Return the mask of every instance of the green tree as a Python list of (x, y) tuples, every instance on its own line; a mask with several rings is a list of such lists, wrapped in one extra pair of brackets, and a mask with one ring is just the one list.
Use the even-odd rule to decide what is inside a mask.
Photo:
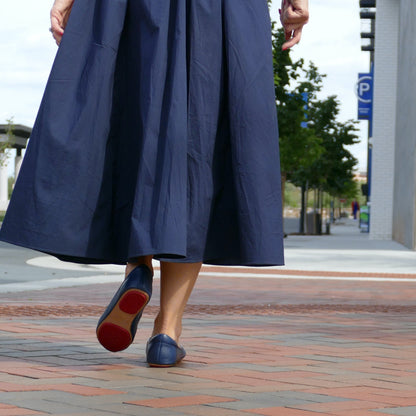
[(318, 69), (312, 62), (306, 67), (303, 59), (293, 61), (290, 55), (291, 50), (282, 51), (281, 47), (285, 40), (283, 29), (277, 29), (277, 23), (272, 20), (272, 40), (275, 93), (279, 124), (279, 139), (281, 163), (283, 200), (286, 180), (300, 187), (302, 199), (301, 232), (303, 232), (303, 220), (306, 209), (306, 196), (308, 187), (318, 192), (318, 203), (322, 208), (323, 195), (324, 191), (334, 197), (345, 197), (352, 196), (356, 189), (353, 179), (353, 172), (357, 161), (345, 147), (358, 142), (356, 122), (350, 120), (344, 123), (338, 122), (339, 103), (334, 95), (324, 100), (319, 100), (318, 95), (322, 88), (325, 75), (319, 73)]
[(14, 127), (13, 116), (12, 118), (6, 120), (7, 122), (7, 126), (6, 135), (7, 139), (4, 142), (0, 142), (0, 166), (3, 166), (7, 164), (7, 161), (9, 157), (9, 155), (6, 150), (11, 146), (9, 145), (13, 142), (14, 136)]
[[(315, 135), (313, 130), (302, 125), (308, 117), (305, 98), (309, 96), (314, 96), (321, 89), (322, 77), (313, 67), (305, 70), (303, 59), (292, 61), (289, 50), (282, 51), (281, 47), (284, 41), (284, 33), (282, 29), (276, 29), (276, 22), (272, 22), (272, 36), (275, 94), (278, 114), (280, 155), (281, 161), (282, 184), (283, 200), (286, 180), (291, 180), (293, 173), (297, 171), (300, 166), (309, 167), (321, 153), (321, 140)], [(299, 82), (300, 77), (305, 80)]]
[(358, 142), (356, 122), (352, 120), (345, 122), (338, 122), (337, 117), (339, 113), (339, 102), (335, 96), (331, 96), (323, 100), (314, 100), (309, 103), (309, 126), (321, 140), (322, 152), (310, 166), (302, 166), (293, 174), (292, 181), (302, 188), (301, 231), (304, 232), (303, 221), (308, 189), (313, 189), (315, 198), (314, 211), (321, 210), (322, 215), (324, 192), (330, 195), (332, 199), (341, 197), (346, 198), (356, 197), (357, 188), (354, 179), (354, 171), (357, 161), (346, 147)]
[(336, 96), (331, 96), (323, 100), (319, 100), (311, 103), (310, 110), (311, 121), (310, 126), (314, 129), (315, 133), (322, 141), (323, 152), (310, 167), (309, 177), (311, 181), (311, 186), (315, 188), (321, 188), (334, 197), (351, 197), (355, 196), (356, 186), (354, 182), (354, 169), (357, 163), (356, 159), (346, 147), (358, 143), (356, 121), (350, 120), (343, 122), (337, 121), (340, 104)]

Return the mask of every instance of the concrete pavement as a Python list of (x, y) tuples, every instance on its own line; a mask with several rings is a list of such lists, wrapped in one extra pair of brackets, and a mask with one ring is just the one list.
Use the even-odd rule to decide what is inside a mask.
[[(306, 270), (314, 277), (319, 277), (317, 272), (323, 272), (321, 277), (330, 274), (335, 275), (339, 272), (349, 273), (351, 277), (360, 277), (363, 273), (376, 274), (382, 278), (389, 274), (404, 275), (416, 273), (416, 253), (393, 241), (375, 241), (369, 239), (368, 234), (360, 233), (357, 222), (350, 219), (346, 219), (331, 227), (331, 235), (313, 236), (305, 236), (291, 235), (285, 239), (285, 248), (286, 266), (282, 267), (262, 268), (257, 269), (247, 268), (244, 275), (252, 277), (267, 274), (290, 277), (294, 275), (285, 271), (303, 271), (302, 276), (306, 277)], [(37, 289), (44, 289), (77, 285), (85, 285), (103, 282), (119, 282), (123, 271), (123, 267), (114, 265), (81, 265), (63, 262), (51, 257), (35, 251), (23, 249), (4, 243), (0, 242), (0, 293), (21, 291)], [(206, 266), (203, 273), (222, 273), (226, 269)], [(227, 268), (227, 272), (231, 274), (232, 268)], [(159, 263), (155, 262), (156, 268)]]
[(416, 414), (416, 254), (395, 243), (370, 241), (367, 234), (361, 234), (352, 220), (333, 226), (331, 236), (289, 236), (286, 241), (286, 266), (281, 268), (204, 267), (186, 312), (184, 332), (181, 341), (188, 354), (182, 365), (171, 369), (149, 369), (145, 363), (144, 349), (157, 309), (159, 281), (155, 280), (153, 297), (143, 316), (134, 344), (124, 352), (113, 354), (104, 350), (95, 339), (95, 322), (122, 279), (122, 268), (115, 266), (79, 266), (60, 262), (48, 256), (6, 245), (0, 245), (0, 415), (162, 415), (230, 416), (239, 415), (314, 416), (318, 415), (363, 416)]
[(351, 219), (344, 219), (331, 226), (331, 235), (313, 236), (302, 236), (290, 235), (286, 240), (285, 248), (286, 258), (286, 267), (290, 269), (340, 271), (379, 273), (416, 273), (416, 252), (408, 249), (396, 242), (371, 240), (367, 233), (361, 233), (358, 227), (358, 222)]

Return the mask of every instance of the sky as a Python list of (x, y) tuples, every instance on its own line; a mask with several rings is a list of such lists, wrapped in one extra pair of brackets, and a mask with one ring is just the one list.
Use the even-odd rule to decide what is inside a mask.
[[(12, 117), (16, 124), (33, 125), (47, 79), (57, 48), (49, 31), (49, 12), (53, 1), (15, 0), (0, 2), (0, 13), (2, 20), (0, 27), (0, 124)], [(369, 54), (361, 51), (359, 8), (359, 0), (310, 0), (310, 21), (305, 27), (301, 43), (293, 48), (292, 58), (304, 58), (306, 62), (311, 61), (318, 66), (320, 73), (327, 75), (320, 98), (336, 94), (341, 103), (340, 121), (357, 118), (357, 99), (355, 93), (355, 86), (359, 72), (369, 72)], [(363, 121), (359, 124), (361, 143), (350, 147), (350, 150), (359, 162), (359, 171), (366, 170), (367, 148), (367, 122)], [(280, 1), (274, 0), (271, 12), (271, 19), (278, 21)]]

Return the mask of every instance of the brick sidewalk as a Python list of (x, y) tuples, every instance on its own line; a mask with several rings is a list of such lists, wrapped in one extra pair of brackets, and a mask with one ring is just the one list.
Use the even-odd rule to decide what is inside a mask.
[(0, 295), (0, 415), (64, 415), (68, 416), (139, 415), (180, 415), (211, 416), (256, 415), (299, 416), (336, 415), (343, 416), (416, 415), (416, 282), (379, 282), (242, 278), (203, 276), (198, 283), (186, 314), (184, 332), (181, 341), (189, 354), (181, 366), (169, 369), (148, 368), (145, 362), (144, 349), (157, 308), (158, 281), (155, 282), (155, 295), (142, 320), (134, 345), (124, 352), (115, 354), (107, 353), (95, 340), (95, 325), (99, 315), (118, 285), (109, 284)]

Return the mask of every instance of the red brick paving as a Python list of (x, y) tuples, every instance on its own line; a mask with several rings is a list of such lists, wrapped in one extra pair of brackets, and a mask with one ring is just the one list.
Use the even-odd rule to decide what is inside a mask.
[(349, 410), (368, 409), (374, 409), (383, 407), (383, 404), (378, 402), (372, 402), (364, 400), (357, 400), (355, 401), (333, 402), (306, 404), (297, 407), (301, 410), (307, 410), (324, 413), (329, 413), (335, 411), (340, 411), (344, 410), (351, 411)]
[(26, 409), (10, 405), (0, 403), (0, 416), (15, 416), (36, 415), (45, 415), (45, 413), (38, 412), (28, 409)]
[(245, 278), (238, 281), (224, 273), (223, 277), (202, 277), (192, 297), (186, 316), (182, 342), (188, 353), (183, 365), (170, 369), (149, 369), (145, 363), (144, 350), (146, 341), (150, 333), (158, 295), (158, 281), (155, 282), (155, 295), (142, 320), (134, 345), (124, 352), (112, 354), (101, 348), (95, 337), (96, 320), (117, 286), (110, 284), (36, 292), (0, 295), (0, 415), (102, 415), (109, 412), (115, 415), (158, 415), (231, 416), (242, 415), (311, 416), (322, 415), (345, 416), (379, 416), (385, 410), (398, 415), (416, 405), (416, 282), (366, 282)]
[[(251, 409), (247, 412), (253, 413), (257, 415), (270, 416), (317, 416), (316, 412), (307, 411), (303, 410), (287, 408), (283, 407), (272, 407), (274, 408), (269, 408)], [(328, 413), (318, 413), (324, 415), (328, 415)]]
[[(386, 416), (386, 413), (377, 412), (372, 410), (368, 411), (361, 409), (356, 409), (352, 410), (344, 410), (341, 412), (336, 412), (330, 413), (334, 416)], [(316, 412), (315, 415), (313, 416), (316, 416)]]
[(184, 396), (169, 398), (160, 398), (145, 400), (131, 401), (125, 403), (141, 406), (156, 408), (166, 408), (182, 406), (201, 405), (213, 403), (229, 402), (236, 401), (235, 399), (204, 395), (194, 395), (192, 396)]
[(360, 277), (369, 278), (374, 277), (381, 278), (405, 278), (416, 279), (416, 273), (386, 273), (364, 272), (324, 271), (298, 270), (283, 269), (248, 268), (238, 267), (228, 268), (226, 271), (222, 266), (218, 267), (214, 266), (203, 266), (200, 272), (211, 273), (232, 273), (249, 274), (253, 273), (273, 275), (290, 276), (295, 276), (338, 277)]
[[(228, 409), (220, 409), (216, 407), (204, 406), (183, 406), (177, 407), (175, 409), (176, 412), (180, 412), (180, 414), (195, 416), (241, 416), (243, 415), (241, 411)], [(248, 412), (250, 414), (244, 413), (245, 416), (254, 415), (254, 413)], [(313, 416), (317, 416), (316, 414)]]

